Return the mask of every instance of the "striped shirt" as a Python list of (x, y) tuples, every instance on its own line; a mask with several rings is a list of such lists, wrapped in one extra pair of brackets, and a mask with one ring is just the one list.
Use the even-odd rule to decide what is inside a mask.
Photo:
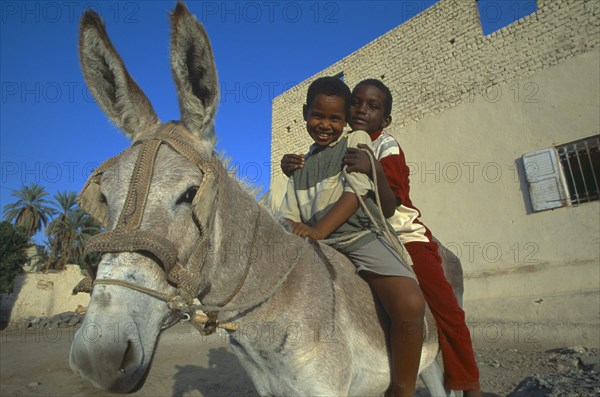
[(390, 135), (384, 132), (379, 133), (375, 133), (371, 136), (375, 157), (380, 161), (389, 184), (397, 197), (401, 200), (402, 204), (396, 208), (394, 215), (387, 219), (396, 232), (400, 240), (403, 244), (411, 242), (430, 242), (430, 233), (426, 227), (418, 219), (421, 215), (419, 211), (413, 204), (409, 195), (410, 190), (409, 169), (406, 163), (405, 156), (397, 141)]
[[(301, 222), (312, 227), (327, 214), (344, 192), (351, 192), (361, 196), (365, 196), (365, 203), (372, 214), (377, 214), (378, 209), (373, 198), (373, 183), (367, 175), (359, 173), (347, 173), (343, 171), (343, 164), (342, 160), (348, 147), (356, 147), (360, 143), (371, 146), (371, 139), (365, 131), (356, 131), (350, 134), (344, 131), (337, 141), (323, 148), (313, 144), (305, 158), (304, 167), (295, 171), (288, 181), (286, 193), (280, 211), (283, 217), (295, 222)], [(343, 224), (327, 237), (334, 238), (350, 235), (361, 231), (373, 229), (371, 222), (363, 209), (359, 207), (357, 211)], [(370, 233), (347, 246), (333, 245), (333, 247), (345, 253), (353, 251), (376, 239), (375, 233)], [(351, 185), (358, 189), (355, 193)]]

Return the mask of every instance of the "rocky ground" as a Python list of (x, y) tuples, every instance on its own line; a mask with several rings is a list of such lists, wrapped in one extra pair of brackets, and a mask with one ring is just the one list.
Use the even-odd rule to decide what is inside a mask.
[(572, 347), (553, 349), (536, 348), (532, 346), (527, 349), (520, 350), (508, 348), (480, 348), (476, 347), (476, 352), (481, 374), (482, 390), (486, 392), (485, 396), (535, 397), (550, 396), (555, 397), (600, 396), (600, 359), (598, 349), (579, 347)]
[[(537, 345), (521, 345), (519, 350), (513, 348), (496, 346), (495, 347), (474, 345), (480, 368), (482, 387), (485, 397), (507, 396), (514, 397), (551, 397), (600, 396), (600, 358), (598, 349), (578, 346), (561, 348), (547, 348)], [(63, 313), (50, 318), (31, 318), (18, 325), (0, 332), (0, 396), (105, 396), (106, 394), (93, 388), (72, 373), (68, 366), (68, 353), (72, 336), (84, 315), (72, 313)], [(225, 334), (203, 337), (189, 325), (181, 324), (169, 329), (161, 339), (147, 383), (133, 396), (257, 396), (250, 381), (243, 371), (234, 355), (228, 351)], [(429, 396), (424, 388), (420, 387), (417, 396)], [(194, 342), (194, 354), (190, 354), (190, 342)]]

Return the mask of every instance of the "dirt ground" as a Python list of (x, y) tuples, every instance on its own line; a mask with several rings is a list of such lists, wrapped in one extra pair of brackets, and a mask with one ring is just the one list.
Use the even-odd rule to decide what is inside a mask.
[[(179, 324), (164, 332), (159, 343), (154, 361), (145, 385), (131, 396), (257, 396), (250, 380), (243, 370), (235, 356), (229, 351), (225, 333), (203, 338), (190, 324)], [(25, 331), (18, 329), (0, 331), (0, 396), (107, 396), (111, 395), (94, 388), (71, 371), (68, 365), (68, 354), (75, 328), (57, 328)], [(598, 381), (598, 350), (589, 348), (545, 349), (537, 345), (521, 346), (521, 350), (499, 347), (475, 347), (481, 373), (482, 388), (486, 397), (505, 396), (511, 393), (520, 382), (531, 375), (537, 374), (542, 384), (548, 381), (543, 374), (566, 375), (570, 383), (567, 388), (572, 394), (554, 390), (554, 394), (532, 394), (530, 389), (518, 395), (522, 396), (569, 395), (581, 396), (594, 395), (600, 391)], [(417, 396), (429, 396), (421, 385), (418, 391)], [(587, 373), (581, 370), (582, 364), (586, 365)], [(586, 394), (588, 389), (595, 394)]]

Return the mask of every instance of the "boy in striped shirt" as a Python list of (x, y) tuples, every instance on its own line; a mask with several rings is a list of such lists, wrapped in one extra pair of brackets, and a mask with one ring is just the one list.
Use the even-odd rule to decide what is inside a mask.
[(359, 207), (358, 194), (362, 197), (372, 213), (377, 209), (372, 197), (373, 186), (368, 176), (360, 173), (347, 174), (342, 169), (347, 150), (363, 145), (370, 146), (370, 138), (364, 131), (344, 132), (350, 101), (350, 89), (340, 80), (331, 76), (316, 79), (309, 87), (303, 113), (307, 131), (314, 142), (304, 159), (304, 166), (291, 174), (280, 212), (288, 221), (294, 234), (319, 240), (327, 238), (348, 239), (348, 244), (341, 243), (334, 246), (347, 255), (377, 295), (390, 320), (390, 331), (392, 385), (386, 394), (390, 396), (412, 396), (414, 392), (422, 347), (424, 300), (414, 275), (387, 241), (374, 232), (385, 225), (373, 225), (363, 209)]

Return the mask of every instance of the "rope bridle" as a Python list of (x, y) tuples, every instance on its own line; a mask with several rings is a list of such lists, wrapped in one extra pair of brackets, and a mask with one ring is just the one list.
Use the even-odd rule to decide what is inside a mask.
[[(203, 332), (212, 334), (218, 325), (218, 311), (235, 311), (255, 305), (269, 298), (278, 288), (272, 289), (261, 295), (257, 301), (237, 307), (226, 307), (243, 288), (252, 267), (251, 255), (241, 278), (236, 286), (223, 302), (214, 306), (194, 305), (194, 299), (199, 293), (201, 268), (205, 265), (210, 243), (209, 233), (214, 214), (213, 207), (218, 198), (219, 175), (211, 161), (216, 161), (213, 155), (210, 161), (206, 161), (185, 139), (176, 123), (167, 123), (153, 133), (145, 134), (143, 138), (134, 142), (132, 147), (140, 145), (124, 204), (114, 229), (94, 236), (86, 244), (86, 253), (97, 252), (101, 254), (131, 252), (150, 254), (165, 272), (167, 280), (176, 287), (176, 293), (169, 294), (120, 279), (96, 279), (92, 285), (114, 285), (130, 289), (163, 301), (182, 318), (188, 320), (193, 319), (196, 310), (200, 309), (209, 314)], [(179, 263), (176, 246), (165, 237), (147, 230), (141, 230), (141, 225), (156, 161), (158, 151), (161, 145), (166, 145), (198, 166), (203, 174), (203, 178), (192, 204), (200, 227), (201, 239), (185, 266)], [(122, 154), (108, 160), (98, 168), (88, 181), (82, 192), (83, 197), (90, 183), (97, 182), (102, 173), (117, 163)], [(257, 242), (262, 210), (257, 209), (251, 241), (250, 250), (254, 249)], [(295, 267), (302, 255), (301, 254), (276, 286), (280, 286)]]

